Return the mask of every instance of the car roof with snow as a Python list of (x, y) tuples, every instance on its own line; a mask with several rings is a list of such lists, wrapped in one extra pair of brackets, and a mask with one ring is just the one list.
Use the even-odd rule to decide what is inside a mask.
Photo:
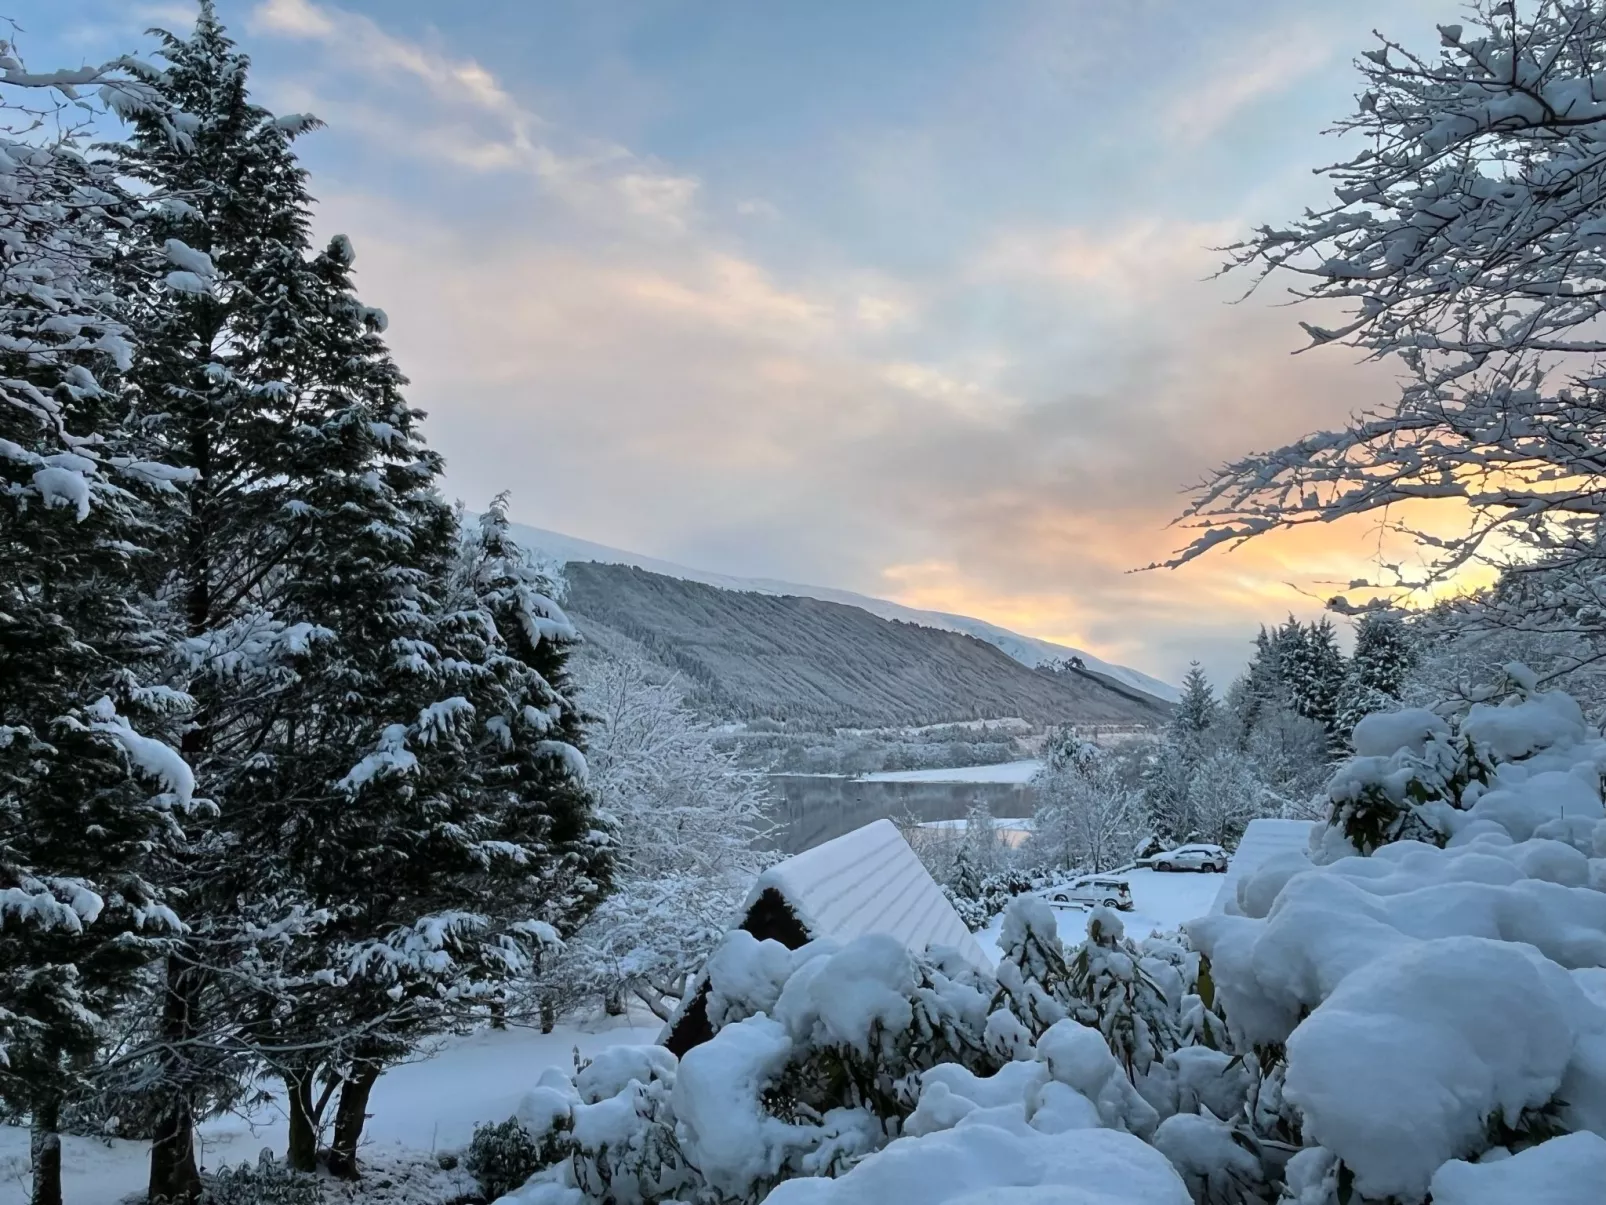
[[(794, 949), (813, 939), (828, 938), (847, 940), (870, 933), (890, 935), (917, 952), (935, 946), (949, 947), (978, 969), (991, 973), (993, 964), (895, 825), (884, 818), (778, 863), (762, 873), (750, 891), (736, 925), (761, 939), (774, 939)], [(698, 985), (667, 1029), (664, 1040), (678, 1054), (700, 1041), (698, 1017), (706, 1028), (706, 977), (700, 975)]]

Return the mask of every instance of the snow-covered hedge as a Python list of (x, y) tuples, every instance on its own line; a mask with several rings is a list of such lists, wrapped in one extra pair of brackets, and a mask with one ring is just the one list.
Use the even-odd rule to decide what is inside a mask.
[(1041, 900), (1012, 901), (1000, 934), (1004, 960), (990, 977), (938, 952), (916, 956), (882, 936), (795, 950), (733, 933), (709, 963), (712, 1039), (678, 1061), (660, 1048), (613, 1050), (572, 1077), (549, 1074), (524, 1103), (518, 1119), (553, 1158), (507, 1205), (669, 1202), (852, 1205), (897, 1201), (1099, 1205), (1389, 1205), (1596, 1202), (1606, 1186), (1606, 819), (1600, 796), (1606, 744), (1565, 695), (1539, 693), (1515, 666), (1516, 695), (1450, 722), (1425, 711), (1370, 717), (1357, 731), (1357, 754), (1332, 780), (1333, 824), (1317, 829), (1310, 852), (1277, 857), (1244, 878), (1228, 910), (1135, 945), (1113, 913), (1094, 911), (1085, 942), (1066, 950)]

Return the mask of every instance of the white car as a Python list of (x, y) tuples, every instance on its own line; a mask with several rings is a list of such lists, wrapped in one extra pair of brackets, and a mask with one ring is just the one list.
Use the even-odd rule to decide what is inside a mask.
[(1139, 865), (1152, 867), (1156, 871), (1177, 871), (1226, 872), (1231, 857), (1221, 846), (1210, 844), (1187, 844), (1139, 860)]
[(1040, 894), (1051, 904), (1089, 906), (1104, 906), (1123, 911), (1132, 911), (1134, 907), (1129, 885), (1125, 880), (1107, 876), (1095, 875), (1084, 877), (1073, 882), (1043, 890)]

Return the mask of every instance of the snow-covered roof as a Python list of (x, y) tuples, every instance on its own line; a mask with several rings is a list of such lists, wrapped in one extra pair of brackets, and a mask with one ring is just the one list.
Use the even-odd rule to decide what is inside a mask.
[(1250, 821), (1232, 857), (1211, 909), (1212, 913), (1223, 913), (1228, 902), (1235, 899), (1238, 883), (1273, 857), (1286, 853), (1307, 851), (1314, 823), (1310, 821), (1267, 818), (1258, 818)]
[(993, 965), (892, 821), (879, 820), (776, 864), (761, 875), (749, 896), (744, 913), (770, 888), (782, 896), (811, 937), (847, 939), (870, 933), (888, 934), (916, 951), (935, 945), (951, 947), (979, 968), (991, 970)]

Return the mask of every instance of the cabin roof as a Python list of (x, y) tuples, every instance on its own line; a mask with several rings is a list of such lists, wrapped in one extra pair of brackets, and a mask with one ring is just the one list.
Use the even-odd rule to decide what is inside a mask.
[(916, 951), (933, 946), (949, 946), (978, 968), (990, 971), (993, 965), (907, 842), (892, 822), (883, 818), (770, 867), (758, 878), (743, 908), (744, 917), (768, 889), (780, 895), (812, 938), (850, 939), (870, 932), (891, 935)]

